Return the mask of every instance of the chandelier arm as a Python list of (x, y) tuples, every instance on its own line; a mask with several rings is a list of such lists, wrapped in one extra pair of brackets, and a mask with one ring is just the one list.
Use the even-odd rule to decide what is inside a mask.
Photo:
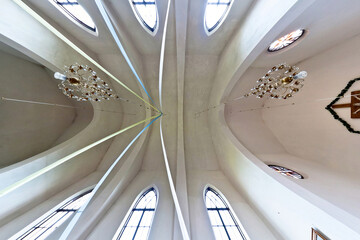
[(158, 117), (162, 115), (160, 114), (156, 116), (153, 116), (144, 120), (138, 122), (120, 130), (103, 138), (84, 147), (66, 156), (47, 166), (29, 175), (21, 180), (14, 183), (5, 188), (0, 191), (0, 197), (2, 197), (7, 194), (11, 192), (25, 184), (42, 175), (60, 165), (70, 160), (80, 154), (116, 136), (143, 123), (150, 120)]
[(33, 10), (25, 3), (21, 0), (13, 0), (15, 3), (44, 26), (55, 35), (65, 42), (66, 44), (72, 48), (82, 56), (102, 71), (112, 79), (118, 83), (128, 91), (130, 92), (138, 98), (142, 100), (146, 105), (148, 105), (155, 110), (155, 111), (160, 112), (157, 107), (154, 106), (140, 96), (135, 92), (129, 88), (126, 84), (123, 83), (108, 71), (101, 65), (83, 51), (76, 45), (72, 42), (56, 29), (37, 13)]

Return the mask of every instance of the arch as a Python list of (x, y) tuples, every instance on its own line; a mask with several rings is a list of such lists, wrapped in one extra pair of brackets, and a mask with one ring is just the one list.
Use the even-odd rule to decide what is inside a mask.
[(204, 192), (204, 200), (214, 235), (216, 240), (229, 239), (243, 240), (247, 240), (246, 233), (241, 228), (243, 227), (239, 223), (239, 221), (236, 216), (233, 212), (225, 197), (217, 190), (211, 186), (206, 186)]
[(135, 239), (144, 240), (148, 239), (152, 223), (155, 213), (158, 201), (158, 190), (154, 187), (150, 187), (143, 191), (135, 200), (120, 226), (114, 236), (112, 240), (120, 240)]
[(204, 19), (204, 27), (207, 34), (210, 35), (216, 31), (224, 21), (228, 14), (231, 7), (233, 3), (233, 0), (208, 0), (206, 5)]
[(75, 23), (80, 26), (85, 30), (86, 30), (91, 33), (97, 35), (97, 29), (95, 24), (91, 17), (85, 9), (79, 4), (77, 0), (49, 0), (55, 7), (67, 17)]
[(153, 36), (155, 35), (158, 29), (158, 25), (159, 19), (157, 6), (155, 0), (129, 0), (131, 6), (136, 17), (139, 22), (148, 33)]
[(37, 239), (44, 239), (52, 233), (58, 228), (78, 210), (86, 201), (90, 195), (92, 188), (89, 190), (84, 190), (77, 194), (71, 198), (66, 200), (60, 204), (60, 206), (56, 207), (55, 210), (50, 211), (39, 218), (39, 219), (32, 223), (14, 236), (13, 238), (18, 240)]

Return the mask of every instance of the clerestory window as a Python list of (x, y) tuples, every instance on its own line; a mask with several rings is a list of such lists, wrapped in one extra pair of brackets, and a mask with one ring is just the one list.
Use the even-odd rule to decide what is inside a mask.
[(86, 201), (90, 195), (91, 189), (79, 195), (63, 204), (63, 205), (51, 213), (47, 215), (42, 217), (40, 221), (39, 221), (33, 226), (20, 236), (15, 239), (19, 240), (31, 240), (35, 239), (39, 240), (44, 239), (57, 229), (63, 223), (77, 211)]
[(92, 32), (96, 32), (96, 26), (94, 22), (90, 16), (84, 8), (79, 4), (77, 0), (48, 0), (51, 2), (66, 16), (86, 29), (90, 30)]
[(149, 235), (152, 222), (155, 212), (157, 204), (157, 192), (154, 187), (152, 187), (143, 192), (134, 203), (132, 208), (123, 222), (120, 226), (113, 239), (114, 240), (147, 240)]
[(294, 31), (288, 34), (287, 34), (273, 42), (268, 48), (268, 52), (275, 52), (283, 49), (289, 46), (294, 43), (302, 37), (305, 33), (306, 32), (305, 29), (298, 29)]
[(231, 7), (233, 0), (208, 0), (206, 5), (204, 21), (205, 29), (208, 35), (209, 35), (214, 32), (217, 28), (218, 29), (225, 19)]
[(158, 12), (156, 2), (155, 0), (129, 0), (136, 17), (140, 23), (144, 28), (146, 30), (152, 35), (155, 35), (157, 31), (158, 27)]
[(299, 173), (295, 171), (285, 167), (276, 165), (268, 165), (269, 167), (273, 169), (279, 173), (283, 175), (292, 177), (296, 179), (304, 179), (304, 177)]
[(234, 215), (225, 200), (217, 191), (210, 187), (207, 187), (205, 191), (205, 203), (215, 237), (216, 240), (247, 240), (244, 234), (241, 230), (239, 225)]

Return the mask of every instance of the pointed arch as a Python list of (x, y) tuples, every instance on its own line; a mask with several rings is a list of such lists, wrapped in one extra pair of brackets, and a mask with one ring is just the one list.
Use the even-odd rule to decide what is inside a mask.
[(25, 228), (20, 232), (15, 235), (12, 239), (22, 240), (39, 239), (44, 239), (52, 233), (58, 228), (78, 210), (83, 205), (90, 195), (92, 188), (89, 190), (85, 190), (77, 194), (71, 198), (66, 200), (59, 205), (61, 206), (56, 207), (55, 210), (50, 211), (42, 216), (37, 220)]
[(78, 25), (82, 27), (89, 32), (93, 34), (97, 35), (97, 29), (95, 24), (88, 12), (84, 9), (84, 7), (79, 4), (77, 0), (49, 0), (55, 7), (67, 17), (71, 20)]
[(228, 203), (224, 196), (217, 190), (213, 187), (206, 185), (204, 193), (204, 200), (215, 238), (217, 240), (229, 239), (234, 240), (247, 240), (246, 233), (242, 230), (238, 220)]
[(152, 223), (155, 213), (157, 205), (158, 199), (158, 192), (154, 187), (150, 187), (142, 192), (136, 199), (113, 238), (113, 240), (130, 240), (135, 239), (140, 240), (144, 240), (148, 239)]
[(228, 14), (231, 7), (233, 3), (233, 0), (208, 0), (206, 5), (204, 19), (204, 24), (205, 30), (208, 35), (210, 35), (217, 30), (224, 21)]
[(149, 34), (153, 36), (155, 35), (158, 29), (158, 25), (159, 19), (157, 5), (155, 0), (129, 0), (131, 6), (136, 17), (140, 23)]

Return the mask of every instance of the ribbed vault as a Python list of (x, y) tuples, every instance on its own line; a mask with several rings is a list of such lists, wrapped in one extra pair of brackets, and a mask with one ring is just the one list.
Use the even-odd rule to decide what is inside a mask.
[[(154, 37), (141, 26), (128, 1), (102, 0), (78, 0), (96, 23), (98, 34), (90, 34), (71, 22), (48, 1), (26, 0), (3, 0), (2, 7), (7, 10), (0, 17), (0, 47), (8, 50), (8, 59), (17, 58), (26, 65), (34, 65), (46, 74), (49, 88), (40, 90), (40, 99), (34, 99), (35, 93), (26, 95), (18, 88), (8, 86), (10, 97), (49, 102), (48, 94), (57, 97), (52, 100), (65, 102), (73, 107), (71, 113), (49, 107), (49, 114), (60, 114), (64, 119), (55, 123), (62, 123), (57, 132), (48, 131), (47, 142), (53, 142), (26, 154), (20, 149), (17, 159), (0, 162), (0, 203), (7, 207), (0, 210), (0, 230), (5, 238), (9, 238), (66, 199), (84, 189), (95, 187), (91, 200), (76, 216), (54, 232), (49, 239), (111, 239), (136, 198), (145, 189), (155, 186), (159, 194), (157, 208), (148, 239), (214, 239), (204, 203), (205, 187), (214, 186), (223, 193), (250, 239), (308, 239), (312, 227), (319, 228), (332, 239), (357, 239), (360, 235), (360, 212), (356, 204), (359, 200), (358, 183), (358, 135), (351, 135), (339, 126), (324, 109), (327, 101), (307, 105), (303, 103), (337, 95), (338, 90), (357, 75), (357, 55), (360, 4), (354, 0), (337, 1), (333, 0), (283, 1), (234, 1), (226, 19), (210, 37), (204, 30), (204, 13), (206, 1), (188, 0), (156, 1), (159, 17), (159, 28)], [(48, 76), (75, 62), (92, 66), (104, 80), (108, 82), (121, 99), (96, 103), (77, 103), (62, 97), (56, 88), (56, 81)], [(253, 98), (234, 100), (246, 93), (269, 68), (284, 61), (305, 68), (310, 73), (305, 86), (291, 102), (283, 108), (280, 100), (257, 99)], [(308, 29), (307, 36), (285, 52), (270, 54), (265, 50), (273, 40), (299, 27)], [(294, 168), (305, 175), (305, 179), (298, 181), (283, 177), (266, 166), (273, 163), (281, 164)], [(119, 133), (88, 149), (82, 149), (114, 133)], [(66, 158), (64, 162), (44, 172), (40, 171)], [(27, 105), (29, 119), (36, 113)], [(2, 156), (11, 159), (10, 147)], [(6, 108), (0, 111), (10, 112), (8, 102), (2, 102)], [(33, 179), (28, 177), (40, 172)], [(341, 145), (340, 137), (347, 145)]]

